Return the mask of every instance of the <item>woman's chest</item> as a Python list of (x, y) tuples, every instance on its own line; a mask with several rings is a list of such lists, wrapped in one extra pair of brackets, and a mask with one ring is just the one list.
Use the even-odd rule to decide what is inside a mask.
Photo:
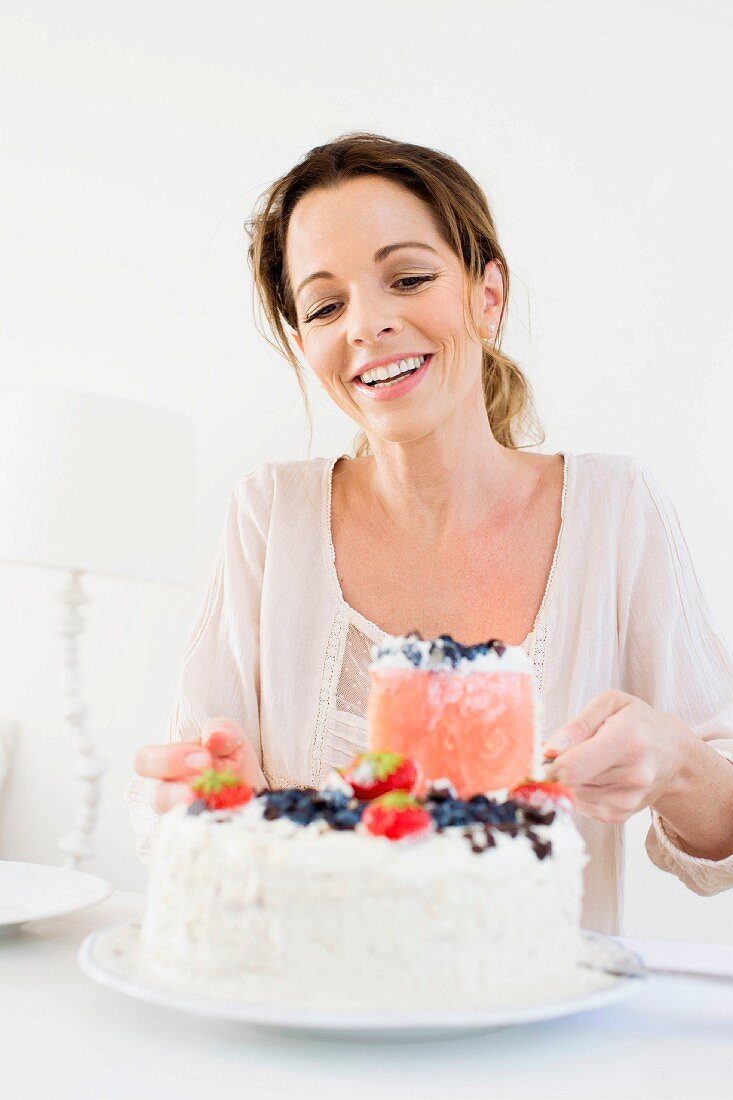
[(463, 644), (473, 644), (494, 637), (519, 646), (532, 630), (543, 599), (553, 561), (560, 525), (559, 509), (539, 507), (524, 519), (520, 532), (484, 532), (441, 555), (429, 546), (420, 547), (413, 542), (404, 544), (387, 533), (372, 530), (369, 525), (335, 521), (332, 530), (338, 580), (345, 603), (389, 634), (403, 634), (415, 629), (428, 638), (447, 632)]

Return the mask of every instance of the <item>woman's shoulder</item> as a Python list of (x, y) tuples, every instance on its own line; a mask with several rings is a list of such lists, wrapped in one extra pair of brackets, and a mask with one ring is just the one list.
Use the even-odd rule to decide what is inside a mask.
[(645, 461), (635, 456), (624, 454), (585, 453), (573, 456), (575, 464), (573, 484), (573, 498), (575, 505), (576, 527), (582, 530), (587, 538), (605, 542), (610, 538), (617, 541), (636, 543), (657, 539), (670, 544), (679, 530), (679, 519), (670, 493)]
[(654, 530), (659, 521), (660, 507), (668, 498), (643, 460), (631, 454), (587, 452), (567, 455), (568, 473), (566, 505), (567, 531), (566, 541), (571, 544), (575, 556), (588, 561), (596, 554), (604, 558), (630, 541), (643, 541), (647, 531)]
[(633, 489), (645, 475), (651, 479), (650, 472), (642, 460), (635, 456), (627, 454), (615, 454), (596, 452), (586, 452), (567, 456), (573, 477), (575, 493), (597, 508), (614, 506), (623, 510)]
[(617, 453), (584, 452), (570, 455), (571, 459), (576, 465), (590, 476), (616, 482), (625, 480), (632, 482), (636, 477), (639, 470), (643, 468), (644, 462), (634, 455)]
[(274, 460), (261, 462), (252, 468), (235, 483), (231, 491), (231, 497), (241, 508), (271, 510), (280, 506), (311, 508), (317, 505), (320, 498), (319, 493), (324, 483), (327, 468), (336, 461), (336, 457), (318, 457), (306, 460)]

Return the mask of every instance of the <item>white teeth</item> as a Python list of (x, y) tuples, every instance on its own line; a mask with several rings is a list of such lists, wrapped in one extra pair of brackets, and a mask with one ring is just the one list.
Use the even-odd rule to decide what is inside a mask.
[(424, 363), (427, 356), (421, 356), (408, 358), (392, 363), (387, 366), (381, 366), (365, 372), (360, 377), (360, 381), (365, 383), (385, 381), (408, 371), (415, 369)]

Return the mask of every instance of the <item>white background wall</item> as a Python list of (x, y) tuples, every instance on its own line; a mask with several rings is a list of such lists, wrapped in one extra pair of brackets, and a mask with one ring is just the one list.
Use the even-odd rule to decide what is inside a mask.
[[(197, 583), (190, 594), (88, 577), (83, 675), (91, 725), (109, 761), (94, 870), (124, 888), (142, 888), (143, 872), (135, 857), (122, 796), (137, 746), (163, 737), (186, 633), (202, 594), (230, 487), (258, 461), (306, 457), (305, 422), (293, 377), (255, 329), (242, 225), (259, 193), (310, 148), (349, 130), (367, 129), (449, 151), (479, 179), (493, 206), (515, 284), (506, 347), (528, 370), (548, 439), (543, 449), (635, 454), (648, 464), (673, 497), (702, 583), (729, 644), (733, 635), (733, 586), (730, 563), (733, 505), (729, 489), (731, 165), (729, 41), (733, 20), (725, 3), (618, 2), (608, 7), (576, 2), (392, 2), (373, 0), (361, 9), (330, 3), (247, 6), (233, 0), (130, 0), (123, 6), (5, 0), (0, 39), (3, 121), (0, 386), (83, 390), (174, 408), (194, 420), (198, 455)], [(54, 842), (73, 818), (76, 790), (69, 773), (71, 749), (59, 718), (58, 573), (0, 565), (0, 716), (21, 722), (14, 777), (1, 811), (0, 856), (55, 862)], [(628, 823), (627, 934), (733, 942), (733, 892), (702, 900), (650, 864), (643, 850), (646, 812)], [(355, 427), (314, 387), (314, 456), (349, 450)]]

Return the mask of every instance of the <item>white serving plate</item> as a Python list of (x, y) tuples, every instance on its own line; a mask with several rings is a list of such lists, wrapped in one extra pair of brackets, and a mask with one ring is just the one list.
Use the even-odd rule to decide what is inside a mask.
[(0, 860), (0, 932), (6, 932), (25, 922), (57, 916), (93, 905), (106, 899), (114, 891), (111, 883), (82, 871), (41, 864)]
[[(590, 974), (597, 987), (580, 995), (558, 995), (552, 1000), (484, 1009), (428, 1011), (325, 1010), (301, 1006), (276, 1006), (202, 995), (198, 992), (156, 983), (141, 975), (139, 964), (139, 924), (131, 922), (109, 926), (92, 933), (83, 942), (78, 958), (82, 970), (95, 981), (134, 998), (177, 1010), (285, 1032), (353, 1039), (446, 1038), (486, 1031), (505, 1026), (547, 1020), (602, 1007), (618, 1002), (640, 987), (644, 979), (624, 975)], [(629, 951), (608, 937), (586, 932), (586, 941), (596, 963), (626, 964), (630, 956)]]

